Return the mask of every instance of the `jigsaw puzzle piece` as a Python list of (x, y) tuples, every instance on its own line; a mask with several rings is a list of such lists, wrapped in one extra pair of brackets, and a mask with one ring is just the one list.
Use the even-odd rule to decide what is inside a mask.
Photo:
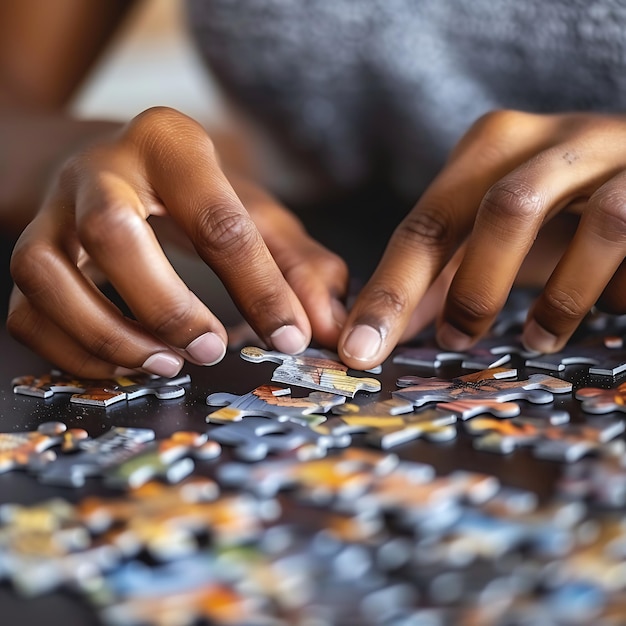
[(174, 378), (167, 378), (144, 374), (100, 380), (92, 379), (77, 379), (59, 372), (54, 371), (39, 377), (25, 376), (16, 378), (12, 381), (14, 393), (44, 398), (49, 398), (56, 394), (71, 394), (70, 402), (82, 405), (106, 407), (121, 401), (130, 400), (148, 395), (153, 395), (159, 399), (172, 399), (184, 395), (186, 389), (182, 386), (190, 381), (190, 376), (185, 374)]
[(235, 453), (239, 458), (249, 461), (257, 461), (263, 459), (271, 452), (279, 452), (292, 451), (304, 446), (314, 446), (322, 455), (328, 448), (349, 446), (351, 439), (349, 435), (333, 435), (317, 432), (307, 426), (291, 421), (280, 422), (263, 417), (250, 416), (244, 419), (216, 427), (209, 432), (210, 439), (235, 448)]
[(292, 398), (290, 389), (269, 385), (261, 385), (251, 392), (240, 396), (228, 393), (214, 393), (208, 396), (206, 400), (208, 405), (225, 407), (213, 412), (206, 417), (206, 422), (217, 423), (226, 423), (240, 420), (247, 416), (256, 416), (294, 421), (306, 424), (314, 420), (309, 415), (317, 413), (326, 413), (333, 407), (345, 402), (345, 396), (322, 392), (312, 392), (305, 398)]
[(221, 447), (217, 442), (208, 440), (208, 434), (189, 431), (177, 431), (168, 438), (149, 442), (136, 454), (104, 471), (104, 481), (107, 486), (115, 488), (134, 489), (153, 479), (161, 478), (170, 483), (178, 482), (190, 474), (195, 466), (193, 458), (197, 458), (205, 460), (217, 458), (221, 453)]
[(578, 389), (575, 393), (575, 397), (583, 402), (581, 406), (583, 411), (595, 414), (601, 414), (615, 411), (622, 412), (626, 412), (626, 381), (613, 389), (606, 389), (589, 387)]
[(335, 415), (315, 429), (319, 432), (328, 432), (334, 434), (349, 434), (364, 433), (368, 443), (385, 450), (421, 437), (430, 441), (448, 441), (456, 437), (456, 415), (452, 413), (433, 409), (428, 409), (415, 413), (411, 403), (404, 400), (395, 398), (366, 405), (359, 405), (352, 403), (342, 405), (334, 409)]
[(258, 363), (267, 361), (279, 364), (272, 375), (272, 381), (353, 397), (358, 391), (377, 392), (381, 389), (381, 382), (372, 378), (351, 376), (347, 374), (348, 368), (340, 362), (329, 359), (310, 357), (299, 355), (293, 356), (274, 351), (267, 351), (254, 347), (246, 347), (241, 350), (241, 357), (249, 362)]
[(106, 407), (123, 400), (131, 400), (149, 395), (155, 396), (158, 400), (174, 399), (182, 396), (186, 393), (183, 385), (190, 382), (190, 376), (186, 374), (171, 378), (167, 378), (144, 374), (125, 377), (117, 377), (109, 380), (99, 381), (88, 381), (84, 389), (79, 393), (74, 393), (70, 398), (70, 402), (82, 405)]
[[(218, 479), (224, 486), (241, 488), (263, 497), (273, 497), (281, 490), (296, 490), (300, 496), (318, 502), (328, 502), (334, 499), (351, 500), (363, 494), (377, 477), (392, 472), (398, 463), (398, 456), (356, 448), (347, 448), (327, 457), (302, 461), (296, 458), (266, 460), (252, 465), (240, 463), (228, 463), (220, 465), (217, 470)], [(431, 466), (420, 466), (423, 481), (433, 476), (434, 472)]]
[(57, 456), (49, 448), (61, 444), (63, 450), (69, 451), (75, 448), (80, 442), (89, 436), (84, 429), (67, 429), (66, 425), (60, 422), (46, 422), (39, 425), (38, 430), (12, 433), (0, 433), (0, 474), (15, 469), (34, 468), (41, 467), (46, 463), (52, 461)]
[(154, 431), (150, 429), (136, 428), (113, 427), (107, 433), (97, 438), (84, 440), (78, 443), (79, 452), (59, 457), (39, 470), (38, 477), (41, 482), (60, 486), (79, 487), (84, 485), (86, 478), (100, 475), (110, 468), (116, 466), (133, 457), (145, 449), (146, 443), (154, 439)]
[(275, 519), (281, 510), (274, 500), (259, 501), (249, 495), (241, 494), (221, 495), (215, 481), (202, 477), (192, 477), (174, 485), (149, 482), (119, 498), (87, 498), (79, 503), (78, 510), (81, 520), (95, 533), (106, 533), (111, 543), (128, 555), (135, 555), (145, 549), (157, 560), (168, 560), (191, 554), (198, 550), (198, 536), (209, 534), (214, 546), (243, 544), (255, 540), (268, 522)]
[(506, 402), (514, 400), (524, 400), (534, 403), (547, 403), (553, 401), (555, 393), (566, 393), (572, 391), (572, 383), (544, 374), (533, 374), (528, 379), (519, 381), (506, 380), (517, 375), (516, 369), (494, 368), (454, 378), (450, 380), (434, 377), (405, 376), (398, 379), (397, 383), (401, 390), (392, 392), (393, 397), (408, 400), (417, 408), (429, 402), (448, 402), (472, 400), (487, 400), (499, 402)]
[(553, 371), (563, 371), (567, 366), (576, 365), (589, 365), (589, 373), (594, 375), (615, 376), (626, 370), (626, 350), (609, 348), (604, 342), (597, 342), (593, 345), (568, 345), (560, 352), (549, 354), (540, 354), (526, 360), (526, 366)]

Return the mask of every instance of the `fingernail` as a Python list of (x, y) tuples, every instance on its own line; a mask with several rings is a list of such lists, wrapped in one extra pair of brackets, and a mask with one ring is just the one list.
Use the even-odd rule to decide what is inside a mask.
[(273, 332), (270, 336), (271, 342), (274, 349), (287, 354), (298, 354), (306, 349), (308, 342), (302, 332), (296, 326), (290, 325), (284, 325)]
[(163, 352), (152, 354), (142, 365), (142, 369), (150, 373), (169, 378), (178, 374), (182, 367), (184, 362), (182, 358), (174, 354)]
[(449, 324), (445, 323), (440, 328), (437, 333), (437, 341), (440, 346), (448, 350), (461, 351), (465, 350), (471, 347), (473, 341), (471, 337)]
[(554, 335), (546, 330), (534, 320), (530, 320), (527, 324), (523, 332), (522, 339), (522, 343), (525, 348), (545, 353), (553, 352), (557, 347), (558, 338)]
[(346, 308), (342, 302), (338, 300), (333, 298), (330, 303), (331, 305), (331, 313), (334, 320), (336, 324), (339, 328), (343, 328), (344, 325), (348, 316)]
[(207, 332), (194, 340), (185, 348), (185, 351), (193, 361), (204, 366), (211, 366), (221, 361), (226, 353), (226, 346), (222, 339), (215, 333), (211, 332)]
[(379, 331), (373, 327), (368, 325), (357, 325), (352, 330), (345, 341), (343, 350), (346, 356), (357, 360), (366, 361), (373, 360), (379, 352), (382, 344), (382, 337)]

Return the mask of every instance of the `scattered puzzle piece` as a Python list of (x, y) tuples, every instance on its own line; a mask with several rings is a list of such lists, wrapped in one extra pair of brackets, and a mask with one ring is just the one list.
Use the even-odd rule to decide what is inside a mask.
[(44, 422), (34, 431), (10, 433), (0, 433), (0, 474), (18, 468), (23, 468), (39, 466), (54, 459), (56, 455), (48, 449), (62, 443), (62, 449), (69, 451), (77, 446), (78, 442), (89, 437), (84, 429), (67, 429), (66, 425), (60, 422)]
[(575, 397), (583, 402), (581, 406), (583, 411), (595, 414), (601, 414), (615, 411), (626, 412), (626, 381), (613, 389), (606, 389), (589, 387), (578, 389), (575, 393)]
[(561, 352), (537, 355), (526, 360), (526, 366), (553, 371), (563, 371), (567, 366), (576, 365), (590, 365), (589, 374), (615, 376), (626, 370), (626, 351), (620, 348), (610, 349), (603, 341), (594, 345), (568, 345)]
[[(411, 401), (416, 408), (430, 402), (447, 403), (470, 400), (474, 401), (483, 400), (502, 402), (514, 400), (526, 400), (533, 403), (547, 403), (553, 401), (553, 393), (565, 393), (571, 391), (572, 383), (543, 374), (533, 374), (526, 380), (518, 381), (502, 380), (516, 375), (516, 369), (493, 368), (447, 380), (435, 377), (404, 376), (398, 379), (397, 384), (404, 389), (392, 392), (393, 397)], [(461, 412), (463, 417), (468, 417), (467, 413)]]
[(183, 375), (173, 378), (165, 378), (144, 374), (140, 374), (129, 377), (118, 377), (110, 379), (97, 380), (77, 379), (58, 372), (53, 372), (40, 377), (28, 376), (13, 379), (14, 393), (44, 398), (49, 398), (56, 394), (71, 394), (70, 402), (83, 405), (106, 407), (124, 400), (130, 400), (152, 394), (160, 400), (177, 398), (185, 394), (185, 389), (182, 385), (190, 382), (190, 375)]
[(388, 449), (397, 445), (422, 437), (430, 441), (447, 441), (456, 437), (456, 417), (454, 413), (430, 409), (415, 413), (410, 402), (400, 399), (390, 399), (362, 406), (352, 403), (342, 405), (334, 409), (335, 415), (315, 429), (319, 432), (327, 432), (335, 434), (345, 434), (365, 433), (367, 442), (383, 449)]
[(209, 432), (209, 438), (222, 444), (235, 447), (235, 453), (239, 458), (249, 461), (257, 461), (263, 459), (271, 452), (277, 452), (294, 450), (300, 447), (313, 445), (323, 454), (328, 448), (349, 446), (351, 439), (349, 435), (334, 435), (317, 432), (307, 426), (291, 421), (280, 422), (263, 417), (250, 416), (244, 419), (217, 427)]
[(372, 378), (360, 378), (347, 375), (348, 368), (339, 362), (329, 359), (301, 356), (294, 356), (272, 351), (267, 351), (254, 347), (246, 347), (241, 350), (242, 359), (255, 363), (268, 361), (279, 364), (272, 375), (272, 381), (292, 385), (339, 394), (352, 397), (360, 390), (371, 392), (381, 391), (381, 382)]
[(116, 488), (136, 488), (153, 479), (161, 478), (170, 483), (178, 482), (190, 474), (193, 470), (195, 465), (192, 458), (213, 459), (220, 455), (221, 447), (217, 442), (208, 440), (208, 434), (188, 431), (177, 431), (168, 438), (149, 442), (137, 453), (110, 468), (104, 472), (105, 485)]
[(240, 420), (246, 416), (257, 416), (287, 420), (310, 423), (313, 418), (307, 417), (315, 413), (326, 413), (333, 407), (345, 402), (345, 396), (322, 392), (311, 392), (307, 398), (292, 398), (290, 389), (267, 385), (261, 385), (251, 392), (240, 396), (228, 393), (214, 393), (208, 396), (206, 401), (208, 405), (225, 407), (213, 412), (206, 417), (206, 422), (219, 423), (226, 423)]
[(144, 450), (146, 443), (154, 439), (154, 431), (150, 429), (136, 428), (113, 427), (106, 433), (98, 438), (81, 441), (78, 446), (80, 452), (60, 457), (43, 467), (38, 473), (39, 479), (44, 483), (65, 486), (79, 487), (84, 485), (86, 478), (102, 474), (107, 470), (122, 463)]

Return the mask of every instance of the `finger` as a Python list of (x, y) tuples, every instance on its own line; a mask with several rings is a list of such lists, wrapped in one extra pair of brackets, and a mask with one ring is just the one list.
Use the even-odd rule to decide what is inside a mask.
[[(163, 154), (163, 149), (158, 159), (148, 159), (148, 176), (158, 197), (192, 240), (199, 255), (220, 277), (235, 302), (253, 328), (267, 344), (282, 352), (295, 353), (302, 351), (310, 342), (311, 330), (305, 311), (276, 264), (255, 225), (219, 167), (210, 141), (198, 125), (185, 118), (186, 122), (181, 125), (179, 118), (164, 126), (157, 138), (162, 146), (185, 147), (185, 153)], [(182, 323), (178, 323), (170, 330), (176, 341), (180, 341)], [(149, 319), (159, 313), (149, 306), (142, 310)], [(183, 311), (178, 322), (186, 319)]]
[(87, 253), (107, 277), (142, 326), (163, 343), (174, 348), (187, 359), (200, 365), (213, 365), (222, 359), (226, 351), (227, 335), (221, 323), (185, 284), (175, 271), (162, 249), (154, 232), (146, 220), (148, 210), (122, 172), (117, 172), (111, 166), (107, 171), (99, 173), (95, 182), (90, 176), (82, 178), (76, 193), (76, 219), (79, 238)]
[(523, 342), (529, 349), (544, 352), (553, 352), (561, 349), (603, 292), (604, 288), (621, 266), (626, 252), (626, 172), (622, 172), (600, 187), (589, 199), (574, 238), (530, 312), (522, 337)]
[(626, 314), (626, 261), (623, 261), (611, 279), (601, 295), (597, 303), (597, 307), (601, 312), (617, 315), (622, 315)]
[(9, 311), (7, 318), (7, 329), (13, 337), (38, 354), (64, 371), (83, 378), (109, 378), (122, 375), (127, 375), (135, 370), (119, 367), (113, 364), (102, 360), (89, 353), (77, 342), (55, 324), (41, 314), (27, 301), (19, 290), (15, 288), (11, 295)]
[[(59, 231), (64, 229), (64, 223), (54, 219), (50, 210), (44, 210), (25, 230), (15, 246), (11, 261), (11, 272), (16, 285), (41, 316), (48, 319), (87, 352), (101, 361), (132, 369), (142, 368), (157, 375), (174, 376), (179, 372), (185, 360), (121, 313), (78, 269), (74, 260), (67, 256), (61, 245), (64, 236)], [(57, 362), (58, 358), (48, 354), (51, 361)], [(54, 344), (62, 351), (62, 341)]]
[(322, 345), (335, 349), (340, 332), (347, 317), (347, 313), (344, 303), (348, 286), (348, 271), (345, 262), (337, 255), (331, 252), (308, 235), (301, 222), (274, 199), (255, 186), (237, 181), (234, 186), (258, 228), (266, 244), (282, 273), (302, 304), (311, 324), (314, 338)]
[(379, 265), (357, 300), (340, 338), (339, 354), (350, 367), (368, 368), (380, 363), (394, 347), (405, 328), (412, 313), (432, 282), (471, 230), (480, 201), (489, 187), (545, 142), (547, 123), (545, 119), (530, 115), (515, 114), (514, 125), (507, 114), (488, 117), (476, 127), (459, 146), (448, 165), (435, 180), (414, 208), (394, 232)]

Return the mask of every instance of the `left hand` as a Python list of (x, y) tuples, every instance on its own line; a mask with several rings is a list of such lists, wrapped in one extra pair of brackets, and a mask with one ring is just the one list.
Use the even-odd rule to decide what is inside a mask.
[(526, 320), (522, 339), (527, 348), (544, 352), (559, 351), (597, 300), (605, 310), (626, 313), (626, 267), (623, 263), (626, 243), (626, 116), (583, 113), (544, 115), (499, 110), (477, 120), (452, 153), (448, 163), (393, 234), (381, 262), (356, 301), (340, 337), (338, 350), (341, 357), (349, 366), (364, 370), (383, 362), (410, 325), (416, 329), (415, 315), (426, 293), (459, 249), (466, 246), (448, 290), (438, 322), (437, 339), (443, 348), (460, 351), (470, 347), (487, 332), (505, 302), (519, 270), (541, 229), (556, 215), (574, 207), (580, 214), (579, 224)]

